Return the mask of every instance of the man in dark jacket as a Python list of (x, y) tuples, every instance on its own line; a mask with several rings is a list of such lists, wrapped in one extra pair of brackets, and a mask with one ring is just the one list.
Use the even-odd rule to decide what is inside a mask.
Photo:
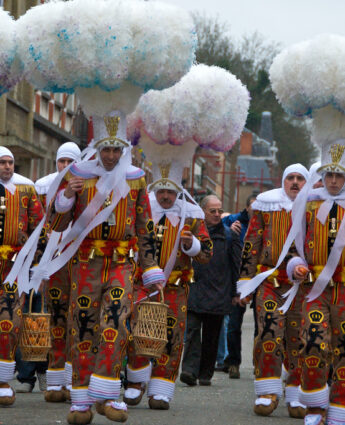
[(210, 262), (204, 265), (193, 264), (195, 283), (191, 285), (188, 301), (186, 340), (180, 380), (189, 385), (196, 385), (198, 378), (200, 385), (210, 385), (214, 370), (217, 353), (218, 341), (224, 315), (229, 314), (231, 306), (231, 298), (236, 295), (236, 282), (238, 278), (241, 253), (241, 244), (239, 232), (234, 231), (239, 223), (235, 222), (230, 228), (231, 238), (226, 234), (226, 230), (221, 220), (221, 214), (223, 213), (221, 201), (213, 194), (204, 198), (201, 205), (205, 213), (205, 220), (213, 245), (213, 256)]

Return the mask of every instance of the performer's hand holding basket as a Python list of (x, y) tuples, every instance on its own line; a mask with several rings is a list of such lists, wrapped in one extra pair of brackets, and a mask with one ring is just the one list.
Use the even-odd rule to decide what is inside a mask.
[(41, 296), (41, 313), (33, 313), (32, 310), (33, 295), (34, 291), (31, 290), (29, 301), (29, 309), (28, 313), (23, 313), (23, 317), (22, 328), (19, 343), (23, 361), (47, 361), (47, 355), (51, 347), (50, 326), (50, 314), (44, 312), (44, 295)]
[(141, 302), (138, 306), (138, 318), (133, 331), (133, 338), (135, 346), (136, 354), (149, 357), (159, 358), (161, 355), (168, 341), (167, 338), (167, 319), (168, 305), (164, 303), (164, 297), (162, 289), (160, 292), (160, 302), (147, 301)]

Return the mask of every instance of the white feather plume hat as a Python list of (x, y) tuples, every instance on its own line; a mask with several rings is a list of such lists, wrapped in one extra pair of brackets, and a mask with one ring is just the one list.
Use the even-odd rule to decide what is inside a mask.
[(148, 158), (152, 163), (154, 182), (150, 187), (152, 191), (161, 188), (167, 188), (175, 190), (182, 189), (181, 183), (183, 168), (189, 165), (197, 146), (222, 152), (229, 150), (239, 138), (244, 127), (248, 113), (250, 96), (247, 89), (234, 75), (222, 68), (201, 64), (193, 66), (189, 72), (175, 85), (162, 91), (152, 90), (142, 96), (135, 110), (128, 118), (127, 136), (133, 145), (140, 144)]
[(299, 117), (306, 116), (312, 116), (312, 129), (311, 140), (321, 148), (321, 167), (316, 171), (320, 173), (329, 172), (345, 173), (345, 83), (345, 70), (344, 66), (345, 54), (345, 37), (331, 34), (321, 34), (309, 40), (289, 46), (276, 56), (270, 69), (270, 78), (273, 90), (285, 110), (291, 115)]

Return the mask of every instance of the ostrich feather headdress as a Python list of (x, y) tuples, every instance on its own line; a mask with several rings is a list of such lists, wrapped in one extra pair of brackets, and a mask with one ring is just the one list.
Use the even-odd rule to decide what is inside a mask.
[(16, 54), (17, 48), (15, 31), (16, 23), (6, 10), (0, 7), (0, 80), (0, 95), (1, 95), (9, 91), (14, 85), (18, 83), (23, 76), (23, 69)]
[(58, 1), (43, 4), (32, 8), (18, 20), (19, 51), (28, 73), (28, 79), (36, 88), (56, 92), (72, 92), (76, 91), (86, 114), (102, 116), (113, 110), (121, 110), (126, 114), (133, 110), (141, 94), (152, 88), (161, 90), (174, 84), (188, 71), (193, 62), (196, 43), (196, 37), (192, 19), (187, 12), (173, 6), (157, 2), (145, 2), (137, 0), (71, 0), (66, 2)]
[(245, 86), (231, 73), (219, 67), (203, 65), (195, 65), (176, 85), (160, 92), (153, 90), (142, 96), (134, 113), (129, 116), (127, 136), (135, 144), (140, 143), (144, 150), (147, 157), (153, 164), (153, 174), (155, 183), (159, 179), (167, 181), (174, 173), (174, 180), (177, 185), (181, 185), (182, 170), (190, 161), (197, 146), (218, 151), (228, 151), (240, 136), (246, 121), (249, 105), (249, 94)]
[(290, 114), (297, 117), (308, 116), (313, 117), (311, 140), (321, 148), (321, 166), (318, 172), (338, 172), (345, 173), (345, 157), (344, 153), (345, 135), (345, 37), (334, 35), (324, 34), (307, 41), (293, 45), (280, 53), (274, 60), (270, 70), (270, 76), (272, 87), (284, 109)]

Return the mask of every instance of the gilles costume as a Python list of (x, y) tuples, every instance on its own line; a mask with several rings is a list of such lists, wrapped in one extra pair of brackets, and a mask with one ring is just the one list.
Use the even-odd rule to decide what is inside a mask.
[[(321, 175), (328, 188), (311, 190), (306, 185), (297, 197), (293, 209), (293, 224), (290, 232), (295, 238), (295, 245), (300, 258), (292, 258), (288, 265), (289, 278), (293, 279), (296, 275), (298, 265), (307, 265), (310, 270), (309, 280), (314, 282), (309, 288), (302, 310), (303, 353), (304, 359), (299, 400), (308, 407), (304, 425), (341, 425), (345, 423), (345, 383), (344, 366), (345, 348), (343, 343), (345, 332), (342, 325), (345, 321), (344, 310), (344, 278), (343, 274), (345, 239), (343, 214), (345, 205), (344, 187), (339, 190), (341, 179), (345, 174), (344, 152), (345, 146), (345, 98), (343, 90), (344, 73), (343, 60), (345, 52), (345, 37), (331, 34), (324, 34), (285, 49), (274, 59), (270, 71), (272, 86), (280, 103), (289, 114), (295, 117), (307, 116), (311, 118), (311, 141), (321, 147), (321, 166), (310, 180), (310, 188), (318, 181)], [(300, 285), (297, 281), (287, 295), (286, 310)], [(327, 386), (329, 363), (333, 362), (333, 372), (330, 391)], [(329, 194), (339, 191), (334, 197)]]
[[(177, 199), (171, 209), (162, 209), (155, 196), (155, 191), (166, 188), (176, 191), (178, 196), (184, 190), (178, 182), (172, 183), (171, 177), (168, 183), (167, 177), (156, 179), (150, 186), (150, 200), (157, 241), (156, 256), (158, 264), (166, 272), (167, 280), (164, 290), (164, 302), (169, 305), (167, 321), (168, 342), (162, 355), (151, 364), (149, 359), (136, 355), (133, 342), (129, 344), (127, 374), (129, 386), (124, 395), (124, 400), (129, 404), (134, 405), (139, 403), (143, 392), (144, 384), (148, 382), (147, 393), (150, 407), (154, 409), (168, 409), (173, 396), (183, 349), (183, 344), (187, 313), (187, 300), (189, 289), (189, 283), (193, 281), (193, 271), (191, 259), (201, 263), (208, 262), (212, 254), (212, 245), (203, 219), (205, 215), (198, 205), (185, 200)], [(179, 239), (181, 231), (188, 230), (193, 233), (193, 244), (189, 250), (185, 250)], [(135, 298), (140, 301), (147, 294), (137, 285)], [(130, 327), (134, 328), (137, 318), (137, 311), (135, 308)], [(184, 205), (187, 210), (183, 213)]]
[[(135, 269), (134, 256), (137, 251), (143, 270), (143, 284), (147, 286), (164, 281), (163, 274), (155, 262), (154, 229), (143, 171), (130, 165), (131, 159), (131, 150), (124, 138), (126, 125), (125, 118), (122, 124), (119, 116), (94, 119), (95, 133), (101, 136), (94, 146), (97, 151), (97, 159), (74, 164), (69, 169), (62, 182), (53, 206), (50, 220), (52, 230), (64, 231), (72, 221), (72, 226), (61, 245), (72, 243), (55, 258), (58, 268), (62, 259), (67, 260), (74, 247), (78, 248), (71, 260), (70, 274), (71, 278), (70, 316), (70, 347), (73, 373), (71, 394), (72, 406), (68, 420), (72, 423), (76, 420), (73, 413), (90, 412), (89, 406), (95, 401), (99, 402), (96, 408), (110, 419), (122, 421), (127, 419), (126, 405), (112, 400), (119, 399), (121, 385), (120, 374), (123, 359), (126, 353), (129, 333), (125, 323), (131, 314), (133, 299), (133, 284), (132, 277)], [(123, 148), (123, 153), (117, 165), (110, 172), (104, 169), (99, 155), (102, 149), (109, 146)], [(64, 189), (74, 175), (85, 179), (82, 191), (73, 198), (69, 199), (64, 196)], [(82, 222), (90, 210), (92, 220), (85, 227)], [(51, 263), (54, 269), (54, 257)]]
[[(142, 94), (152, 89), (159, 91), (172, 86), (189, 70), (195, 58), (196, 38), (192, 17), (182, 9), (162, 4), (149, 5), (142, 1), (134, 2), (91, 0), (86, 8), (83, 2), (77, 1), (57, 3), (46, 3), (28, 10), (18, 23), (18, 52), (29, 81), (35, 88), (55, 92), (76, 93), (87, 117), (102, 117), (114, 110), (122, 111), (122, 119), (133, 111)], [(144, 251), (138, 255), (144, 257), (142, 264), (144, 268), (143, 281), (151, 285), (164, 280), (154, 262), (154, 231), (149, 212), (142, 173), (134, 169), (130, 170), (130, 158), (128, 145), (114, 172), (107, 172), (97, 162), (78, 170), (90, 184), (81, 195), (76, 197), (76, 203), (73, 207), (73, 216), (77, 217), (68, 234), (58, 245), (57, 257), (51, 257), (51, 250), (45, 252), (45, 259), (29, 281), (36, 286), (40, 276), (46, 277), (42, 264), (48, 265), (55, 272), (58, 266), (66, 263), (78, 251), (77, 260), (95, 256), (94, 263), (101, 267), (105, 266), (104, 273), (97, 276), (98, 282), (108, 278), (108, 271), (112, 282), (115, 277), (126, 286), (132, 265), (128, 260), (129, 250), (135, 251), (137, 245)], [(107, 296), (107, 307), (114, 309), (105, 314), (113, 325), (109, 335), (104, 334), (103, 342), (107, 344), (106, 351), (123, 340), (125, 349), (126, 336), (114, 334), (119, 319), (119, 332), (124, 332), (122, 319), (129, 307), (127, 286), (125, 291)], [(91, 409), (79, 412), (72, 394), (72, 408), (67, 420), (74, 424), (89, 423), (92, 418)], [(107, 387), (100, 397), (106, 400), (107, 396), (116, 394), (120, 382), (115, 378), (116, 382)], [(79, 326), (85, 327), (96, 326), (95, 333), (104, 331), (80, 313)], [(116, 404), (112, 399), (103, 406), (107, 417), (113, 416)], [(92, 348), (80, 347), (81, 362), (95, 349), (92, 341)], [(90, 386), (90, 397), (99, 398), (93, 377)], [(85, 365), (89, 370), (82, 381), (86, 384), (95, 365)], [(105, 367), (112, 369), (112, 360), (117, 364), (122, 354), (115, 359), (113, 355)], [(79, 200), (90, 193), (90, 199), (82, 199), (82, 204), (88, 207), (81, 213)], [(115, 255), (110, 268), (105, 264), (101, 265), (101, 259), (111, 259)], [(114, 420), (127, 419), (123, 408), (120, 417)], [(117, 266), (116, 256), (125, 262)], [(80, 245), (85, 238), (89, 241), (101, 241), (100, 243), (86, 242)], [(75, 370), (75, 381), (79, 380), (79, 371)], [(111, 374), (117, 376), (119, 372), (111, 370)], [(33, 50), (38, 53), (32, 61)], [(123, 304), (121, 310), (117, 310), (118, 304)], [(93, 335), (87, 331), (86, 339)], [(120, 217), (124, 222), (115, 222)], [(66, 21), (66, 14), (72, 19)], [(61, 44), (61, 34), (65, 35)], [(82, 308), (89, 308), (83, 303)]]
[[(162, 358), (155, 362), (148, 388), (149, 406), (154, 409), (167, 409), (172, 398), (182, 349), (183, 331), (185, 326), (187, 289), (186, 284), (191, 277), (191, 256), (197, 262), (204, 262), (210, 259), (212, 243), (202, 221), (201, 210), (188, 200), (188, 194), (181, 186), (184, 167), (189, 167), (197, 146), (222, 152), (230, 150), (242, 132), (248, 112), (249, 104), (249, 95), (247, 90), (235, 76), (221, 68), (201, 64), (195, 66), (174, 86), (159, 92), (151, 91), (142, 96), (134, 112), (129, 116), (127, 134), (133, 144), (139, 143), (147, 160), (152, 163), (153, 182), (150, 187), (156, 194), (159, 189), (175, 191), (179, 194), (172, 211), (167, 211), (163, 214), (158, 214), (159, 207), (154, 197), (151, 197), (155, 217), (158, 241), (158, 258), (164, 269), (167, 286), (165, 290), (170, 308), (169, 313), (168, 331), (171, 337)], [(194, 241), (199, 248), (186, 253), (179, 244), (179, 237), (185, 223), (194, 236)], [(149, 380), (150, 374), (147, 366), (141, 377), (138, 365), (131, 362), (128, 368), (128, 378), (133, 384)], [(140, 386), (126, 390), (125, 399), (136, 399), (132, 404), (138, 403), (142, 395)], [(183, 284), (178, 287), (171, 286), (178, 280)], [(175, 239), (175, 246), (171, 243)], [(178, 297), (175, 302), (174, 295)]]
[[(281, 376), (284, 353), (286, 349), (289, 365), (288, 376), (286, 382), (286, 400), (290, 416), (300, 417), (304, 415), (304, 408), (298, 401), (298, 387), (300, 383), (301, 362), (299, 352), (301, 343), (299, 336), (301, 318), (300, 313), (303, 296), (301, 289), (288, 313), (282, 314), (279, 310), (284, 303), (283, 295), (291, 286), (286, 273), (286, 259), (275, 269), (291, 226), (291, 212), (293, 201), (287, 196), (283, 187), (260, 194), (252, 205), (253, 215), (250, 221), (243, 248), (240, 279), (238, 283), (238, 291), (242, 292), (247, 286), (246, 296), (257, 288), (256, 295), (256, 311), (258, 326), (258, 334), (254, 342), (253, 354), (254, 358), (255, 378), (254, 384), (257, 397), (254, 408), (255, 412), (260, 415), (269, 415), (276, 407), (283, 393)], [(284, 170), (282, 181), (282, 186), (286, 177), (291, 173), (300, 173), (307, 181), (308, 171), (300, 164), (292, 164)], [(257, 274), (272, 271), (261, 283)]]
[[(344, 186), (336, 196), (331, 196), (325, 187), (316, 189), (310, 193), (306, 208), (306, 232), (304, 246), (304, 252), (305, 258), (295, 257), (289, 261), (287, 271), (292, 281), (295, 266), (302, 264), (310, 270), (309, 281), (307, 295), (303, 305), (302, 314), (303, 318), (302, 323), (303, 356), (302, 377), (299, 394), (300, 401), (308, 407), (307, 416), (310, 424), (324, 424), (327, 416), (327, 424), (338, 425), (345, 423), (345, 311), (344, 307), (345, 299), (344, 272), (345, 268), (345, 244), (344, 237), (345, 193)], [(326, 172), (345, 174), (345, 140), (341, 140), (336, 143), (326, 143), (322, 150), (322, 162), (318, 172), (324, 176)], [(330, 364), (334, 364), (330, 389), (327, 383), (330, 369)]]
[[(52, 314), (51, 333), (51, 337), (52, 347), (49, 353), (49, 361), (47, 373), (47, 392), (45, 392), (45, 397), (46, 401), (58, 402), (66, 400), (66, 393), (63, 388), (70, 390), (72, 382), (72, 366), (67, 344), (68, 329), (67, 324), (71, 284), (68, 263), (49, 278), (46, 288), (46, 300), (48, 311)], [(44, 208), (46, 208), (46, 196), (53, 182), (58, 175), (58, 171), (42, 178), (36, 181), (35, 188)], [(80, 156), (81, 152), (78, 146), (72, 142), (67, 142), (59, 147), (56, 157), (56, 164), (60, 158), (67, 158), (75, 162)]]
[[(15, 399), (13, 391), (7, 384), (13, 378), (15, 367), (15, 353), (19, 335), (22, 317), (22, 313), (17, 283), (9, 284), (5, 279), (12, 267), (15, 258), (30, 235), (44, 216), (42, 206), (38, 198), (32, 181), (18, 174), (14, 173), (9, 181), (0, 181), (0, 277), (1, 281), (0, 292), (0, 405), (8, 405), (13, 403)], [(6, 147), (0, 147), (0, 157), (7, 156), (14, 158), (11, 152)], [(44, 235), (42, 234), (41, 242), (44, 242)]]

